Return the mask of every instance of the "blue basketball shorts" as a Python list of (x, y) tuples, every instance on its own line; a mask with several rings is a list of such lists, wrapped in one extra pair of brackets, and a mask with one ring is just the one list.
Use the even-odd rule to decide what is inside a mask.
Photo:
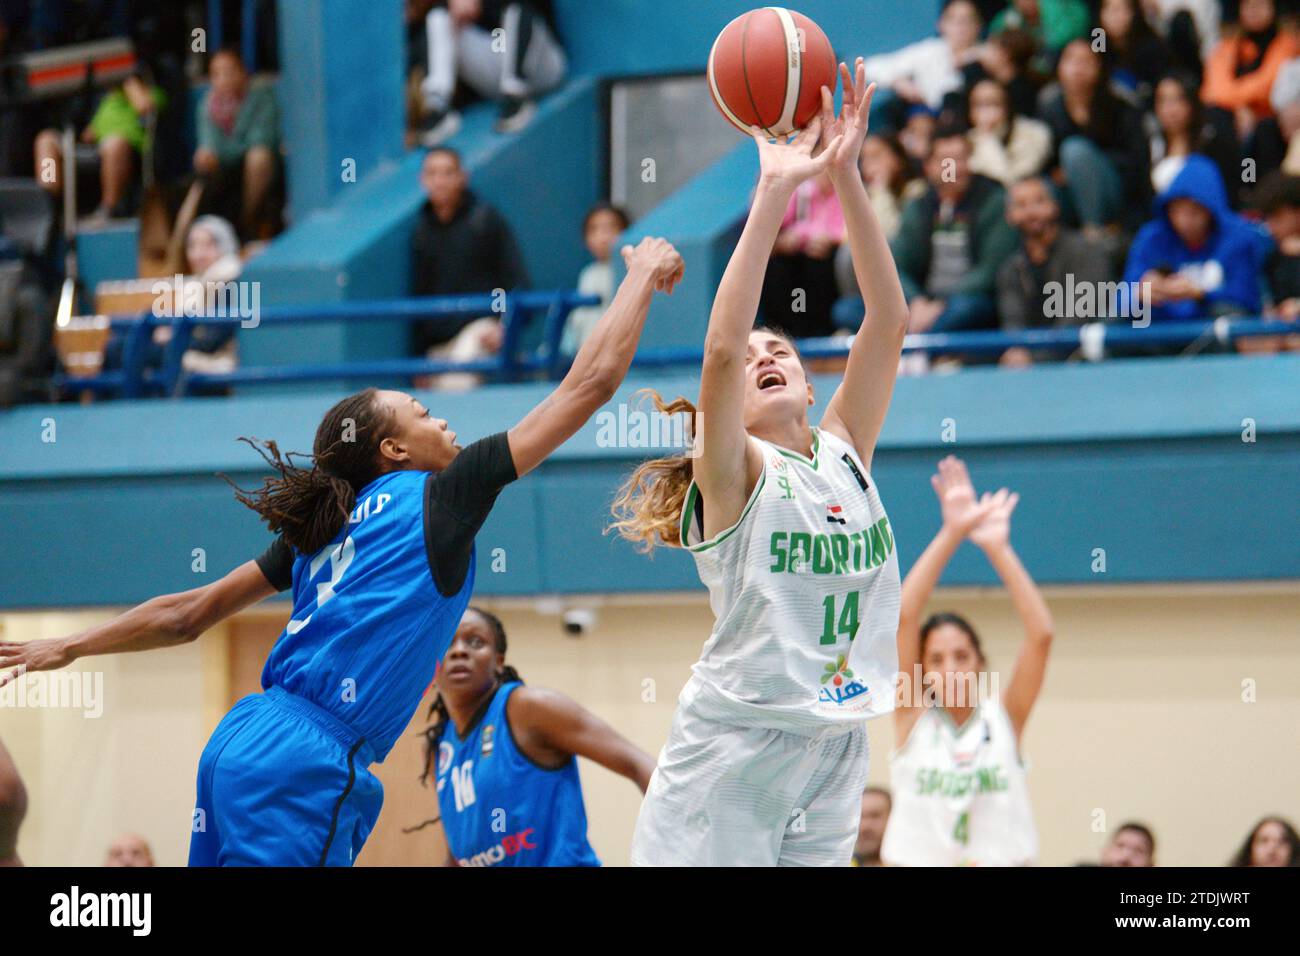
[(382, 783), (367, 769), (375, 761), (372, 749), (358, 733), (317, 705), (277, 687), (241, 699), (216, 728), (200, 759), (189, 859), (189, 866), (351, 866), (379, 816), (383, 800)]

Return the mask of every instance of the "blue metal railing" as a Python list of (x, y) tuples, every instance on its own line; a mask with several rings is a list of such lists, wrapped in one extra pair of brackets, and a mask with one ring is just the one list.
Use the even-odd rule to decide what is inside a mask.
[[(191, 342), (195, 326), (241, 326), (246, 321), (239, 316), (156, 316), (149, 311), (138, 315), (110, 317), (110, 328), (123, 338), (121, 368), (86, 377), (55, 376), (56, 387), (130, 398), (153, 394), (184, 396), (206, 386), (321, 381), (349, 378), (411, 377), (456, 372), (475, 372), (495, 381), (514, 381), (527, 374), (543, 373), (555, 378), (568, 362), (559, 347), (567, 316), (574, 308), (600, 304), (600, 298), (571, 291), (534, 291), (495, 296), (490, 294), (263, 308), (256, 318), (256, 327), (342, 321), (346, 322), (451, 320), (500, 314), (504, 341), (496, 357), (472, 362), (451, 362), (412, 358), (400, 358), (275, 366), (241, 367), (227, 373), (187, 373), (181, 359)], [(154, 329), (170, 325), (172, 334), (164, 350), (161, 368), (149, 369), (147, 359)], [(542, 340), (538, 348), (524, 353), (521, 340), (525, 330), (539, 317), (543, 320)]]
[[(571, 309), (600, 303), (597, 297), (569, 291), (511, 293), (502, 300), (487, 295), (265, 308), (257, 325), (286, 325), (343, 320), (353, 322), (466, 318), (501, 313), (505, 333), (499, 355), (470, 363), (405, 358), (238, 368), (223, 374), (185, 373), (181, 361), (196, 325), (240, 325), (239, 316), (189, 317), (156, 317), (151, 314), (113, 318), (112, 327), (125, 337), (121, 369), (86, 378), (60, 377), (55, 383), (71, 390), (85, 390), (131, 398), (149, 394), (187, 395), (204, 386), (322, 381), (356, 378), (410, 377), (456, 372), (482, 373), (491, 381), (514, 381), (532, 373), (558, 379), (567, 368), (568, 359), (558, 348)], [(1159, 323), (1137, 328), (1128, 323), (1097, 323), (1072, 328), (915, 334), (906, 336), (902, 351), (946, 355), (996, 356), (1013, 347), (1066, 355), (1078, 351), (1094, 361), (1113, 351), (1159, 349), (1211, 343), (1224, 346), (1242, 338), (1300, 334), (1300, 325), (1270, 319), (1222, 318), (1213, 320)], [(641, 348), (632, 363), (635, 369), (701, 365), (702, 346)], [(801, 339), (800, 350), (805, 359), (846, 358), (853, 337)], [(153, 329), (170, 324), (172, 332), (160, 370), (148, 370), (145, 361)], [(543, 319), (542, 344), (532, 352), (521, 352), (521, 335), (539, 314)]]
[[(1300, 335), (1300, 324), (1267, 319), (1243, 318), (1231, 319), (1222, 318), (1212, 320), (1158, 323), (1139, 328), (1127, 323), (1096, 323), (1078, 327), (1054, 329), (1029, 329), (1012, 332), (974, 331), (906, 335), (903, 353), (924, 352), (933, 355), (972, 355), (997, 356), (1011, 348), (1020, 347), (1033, 351), (1047, 351), (1063, 355), (1082, 350), (1088, 358), (1099, 359), (1108, 351), (1131, 349), (1159, 349), (1205, 343), (1224, 345), (1243, 338), (1277, 335)], [(665, 367), (701, 364), (703, 357), (703, 347), (668, 347), (639, 350), (633, 367)], [(799, 350), (804, 359), (845, 358), (849, 353), (853, 336), (799, 340)]]

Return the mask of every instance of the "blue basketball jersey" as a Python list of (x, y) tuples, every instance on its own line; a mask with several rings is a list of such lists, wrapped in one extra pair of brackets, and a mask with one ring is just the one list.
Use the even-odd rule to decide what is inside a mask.
[(293, 615), (268, 658), (262, 677), (263, 688), (277, 686), (313, 702), (361, 734), (381, 762), (409, 722), (450, 643), (474, 588), (474, 556), (460, 590), (448, 597), (440, 593), (431, 573), (424, 528), (424, 491), (427, 473), (399, 470), (372, 481), (357, 494), (354, 511), (332, 542), (316, 554), (296, 557), (292, 570)]
[(508, 722), (507, 701), (520, 682), (510, 682), (499, 686), (487, 708), (462, 740), (450, 720), (443, 732), (438, 751), (436, 783), (441, 819), (451, 855), (463, 866), (600, 866), (600, 862), (587, 840), (587, 822), (576, 758), (572, 757), (559, 769), (540, 767), (518, 749)]

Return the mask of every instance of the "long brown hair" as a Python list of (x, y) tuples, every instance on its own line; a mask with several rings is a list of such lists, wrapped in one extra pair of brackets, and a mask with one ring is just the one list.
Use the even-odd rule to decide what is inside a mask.
[[(650, 460), (639, 465), (622, 485), (611, 507), (611, 513), (615, 520), (605, 529), (605, 533), (616, 532), (625, 539), (634, 542), (643, 553), (651, 553), (656, 545), (681, 547), (679, 525), (687, 490), (693, 477), (693, 457), (684, 453)], [(651, 389), (644, 389), (635, 394), (650, 396), (660, 414), (671, 415), (685, 413), (690, 416), (689, 434), (695, 437), (697, 409), (687, 398), (679, 397), (667, 403), (658, 392)]]
[(239, 438), (259, 453), (276, 474), (263, 480), (262, 487), (246, 492), (225, 475), (220, 475), (235, 491), (236, 499), (259, 514), (271, 532), (281, 535), (299, 554), (312, 555), (330, 543), (346, 522), (354, 506), (357, 492), (383, 473), (379, 452), (380, 442), (392, 433), (393, 413), (377, 400), (377, 389), (369, 388), (339, 401), (326, 413), (318, 428), (314, 441), (311, 468), (299, 467), (292, 462), (300, 453), (282, 453), (274, 441), (243, 437)]
[[(694, 455), (680, 454), (650, 460), (638, 466), (620, 488), (611, 508), (614, 521), (605, 529), (605, 533), (616, 532), (625, 539), (635, 543), (641, 552), (651, 554), (656, 545), (681, 547), (680, 521), (687, 491), (693, 476)], [(680, 396), (668, 404), (654, 389), (644, 389), (635, 394), (651, 396), (659, 413), (669, 415), (687, 413), (690, 417), (689, 434), (698, 441), (696, 406), (687, 399)], [(751, 331), (771, 334), (785, 341), (791, 348), (807, 376), (808, 369), (792, 335), (780, 327), (769, 325), (756, 325)]]

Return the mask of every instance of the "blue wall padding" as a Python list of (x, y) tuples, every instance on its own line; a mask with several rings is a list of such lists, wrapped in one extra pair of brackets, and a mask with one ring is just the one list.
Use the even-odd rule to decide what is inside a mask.
[[(664, 236), (674, 243), (686, 262), (686, 275), (671, 297), (658, 299), (642, 339), (643, 347), (702, 344), (715, 293), (735, 246), (759, 170), (757, 151), (753, 142), (743, 141), (719, 162), (698, 175), (630, 228), (623, 241), (635, 243), (645, 236)], [(620, 258), (615, 263), (615, 273), (620, 282), (625, 270)]]
[[(749, 0), (557, 0), (555, 4), (561, 33), (575, 73), (602, 75), (635, 75), (702, 71), (715, 38), (731, 19), (762, 4)], [(801, 0), (790, 7), (810, 17), (825, 31), (840, 59), (888, 51), (934, 32), (938, 14), (938, 3), (906, 3), (865, 0)]]
[(96, 287), (102, 281), (132, 279), (139, 275), (138, 259), (139, 225), (137, 220), (116, 221), (79, 232), (77, 239), (77, 255), (78, 275), (84, 287), (92, 297)]
[(359, 169), (368, 170), (401, 154), (405, 117), (404, 83), (406, 50), (402, 0), (295, 0), (277, 5), (281, 71), (277, 93), (281, 106), (282, 135), (287, 145), (291, 212), (296, 221), (329, 204), (347, 188), (342, 175), (344, 159), (354, 160)]
[[(1014, 542), (1036, 578), (1051, 583), (1300, 579), (1299, 504), (1293, 491), (1300, 464), (1300, 354), (1272, 357), (1204, 357), (1192, 361), (1130, 360), (1095, 366), (1040, 366), (1015, 375), (988, 368), (899, 382), (873, 467), (907, 568), (938, 528), (938, 510), (928, 479), (938, 458), (953, 452), (969, 461), (978, 490), (1012, 487), (1023, 495), (1014, 522)], [(123, 604), (209, 581), (264, 549), (269, 536), (213, 474), (224, 470), (248, 487), (259, 479), (258, 460), (237, 436), (274, 437), (287, 449), (307, 450), (322, 413), (340, 394), (27, 407), (0, 412), (0, 608)], [(648, 561), (623, 542), (601, 534), (616, 487), (648, 450), (599, 446), (595, 420), (536, 472), (502, 494), (478, 540), (481, 593), (514, 595), (699, 588), (690, 557), (667, 551)], [(548, 393), (545, 385), (502, 386), (462, 395), (421, 395), (436, 415), (448, 417), (464, 443), (511, 426)], [(647, 384), (669, 396), (698, 394), (697, 377), (659, 374), (630, 378), (609, 410)], [(964, 546), (943, 579), (950, 584), (990, 584), (994, 579), (980, 554)], [(822, 409), (837, 380), (820, 377), (815, 382)], [(205, 548), (207, 572), (191, 572), (192, 550)], [(1106, 574), (1093, 574), (1094, 548), (1106, 550)], [(506, 573), (492, 572), (492, 553), (505, 548)], [(40, 441), (45, 418), (57, 426), (57, 442)], [(941, 441), (946, 418), (954, 420), (956, 443)], [(1244, 419), (1253, 420), (1257, 441), (1243, 442)]]

